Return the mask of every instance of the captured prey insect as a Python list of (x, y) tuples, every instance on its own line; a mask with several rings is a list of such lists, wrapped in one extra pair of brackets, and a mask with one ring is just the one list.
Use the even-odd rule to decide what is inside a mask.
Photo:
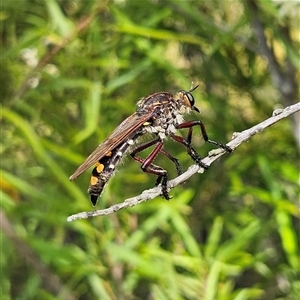
[[(176, 168), (178, 175), (182, 174), (182, 170), (178, 160), (169, 153), (163, 149), (164, 142), (168, 137), (185, 146), (190, 157), (199, 165), (205, 168), (209, 168), (202, 161), (195, 149), (191, 145), (192, 135), (194, 126), (200, 126), (201, 132), (204, 140), (221, 148), (229, 152), (233, 151), (230, 147), (224, 144), (209, 139), (203, 123), (199, 120), (185, 122), (182, 116), (192, 111), (200, 112), (198, 108), (194, 106), (195, 101), (192, 93), (198, 86), (187, 91), (181, 90), (175, 96), (166, 92), (158, 92), (143, 98), (138, 102), (136, 111), (126, 119), (96, 148), (78, 168), (70, 178), (71, 181), (76, 178), (90, 167), (95, 164), (92, 174), (88, 191), (90, 195), (92, 204), (95, 206), (99, 197), (108, 181), (113, 174), (116, 168), (125, 154), (130, 153), (133, 159), (140, 163), (142, 171), (157, 175), (156, 186), (161, 185), (161, 191), (162, 195), (166, 200), (170, 199), (167, 188), (168, 172), (161, 167), (154, 164), (153, 161), (159, 153), (165, 156), (173, 162)], [(136, 154), (154, 145), (152, 152), (144, 159)], [(185, 128), (189, 129), (187, 137), (185, 138), (175, 134), (178, 129), (183, 129)], [(153, 137), (151, 140), (138, 145), (138, 139), (147, 134)]]

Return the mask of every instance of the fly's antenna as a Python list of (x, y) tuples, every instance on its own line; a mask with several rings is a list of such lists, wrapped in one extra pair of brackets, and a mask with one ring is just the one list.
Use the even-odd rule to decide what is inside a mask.
[(199, 84), (194, 87), (193, 86), (193, 82), (192, 80), (190, 90), (187, 92), (191, 92), (190, 93), (197, 89), (199, 86)]

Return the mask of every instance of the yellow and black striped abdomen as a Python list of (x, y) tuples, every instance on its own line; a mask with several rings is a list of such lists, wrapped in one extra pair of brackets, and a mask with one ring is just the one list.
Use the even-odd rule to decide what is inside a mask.
[(117, 147), (110, 151), (105, 156), (100, 159), (93, 170), (88, 191), (90, 195), (92, 204), (95, 206), (98, 198), (101, 194), (106, 184), (113, 174), (116, 168), (128, 150), (130, 146), (134, 143), (133, 139), (130, 139), (125, 142), (121, 144)]

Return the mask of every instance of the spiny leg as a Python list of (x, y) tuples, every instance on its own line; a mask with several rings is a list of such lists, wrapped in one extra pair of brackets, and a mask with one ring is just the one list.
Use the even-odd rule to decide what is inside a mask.
[[(130, 155), (137, 161), (141, 162), (142, 164), (144, 160), (140, 158), (139, 158), (140, 160), (135, 159), (137, 153), (138, 153), (158, 143), (161, 141), (160, 138), (157, 138), (153, 140), (140, 145), (135, 149), (132, 151)], [(162, 148), (158, 151), (161, 153), (171, 160), (174, 163), (177, 173), (178, 176), (182, 174), (183, 172), (178, 159), (174, 157), (169, 153), (163, 149)]]
[(201, 130), (202, 135), (204, 140), (221, 148), (228, 152), (232, 152), (232, 149), (228, 146), (224, 144), (211, 140), (208, 138), (204, 124), (199, 120), (195, 120), (197, 121), (191, 121), (183, 123), (180, 124), (176, 126), (177, 129), (181, 129), (188, 128), (189, 130), (187, 138), (184, 138), (180, 136), (174, 134), (170, 136), (174, 139), (174, 140), (182, 144), (187, 147), (187, 152), (198, 165), (203, 167), (207, 169), (208, 167), (207, 165), (202, 162), (201, 158), (194, 148), (191, 145), (193, 129), (194, 126), (199, 125)]
[[(167, 181), (168, 177), (167, 175), (167, 171), (160, 167), (155, 165), (152, 163), (155, 158), (160, 151), (168, 157), (171, 157), (175, 160), (172, 160), (175, 164), (176, 165), (175, 161), (177, 160), (170, 155), (166, 155), (167, 152), (163, 151), (162, 150), (163, 143), (160, 139), (156, 139), (154, 140), (141, 145), (132, 152), (131, 155), (133, 159), (141, 163), (141, 169), (145, 172), (156, 175), (158, 176), (156, 181), (156, 185), (160, 184), (161, 182), (162, 190), (162, 196), (169, 201), (170, 197), (167, 190)], [(142, 151), (155, 144), (157, 144), (152, 152), (144, 159), (141, 158), (136, 155), (137, 153)]]
[(175, 165), (177, 173), (177, 176), (181, 175), (183, 173), (180, 163), (179, 165), (179, 160), (163, 149), (161, 149), (160, 152), (161, 153), (163, 154), (171, 160)]
[(175, 127), (178, 129), (190, 128), (189, 129), (189, 131), (188, 136), (186, 140), (188, 144), (192, 144), (191, 143), (193, 128), (195, 126), (200, 126), (201, 131), (204, 141), (215, 145), (221, 148), (230, 153), (231, 151), (232, 153), (232, 149), (228, 146), (219, 142), (212, 140), (209, 139), (204, 125), (202, 121), (198, 120), (194, 120), (196, 121), (191, 121), (183, 123), (180, 124)]
[(190, 139), (189, 137), (187, 138), (186, 139), (180, 136), (173, 134), (170, 137), (181, 144), (182, 144), (187, 147), (187, 152), (194, 161), (200, 166), (206, 169), (208, 169), (209, 166), (202, 162), (202, 160), (200, 156), (196, 151), (191, 145)]

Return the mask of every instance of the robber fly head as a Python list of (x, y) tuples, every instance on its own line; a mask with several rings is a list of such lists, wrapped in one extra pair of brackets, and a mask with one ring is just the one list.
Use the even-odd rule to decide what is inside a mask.
[(193, 88), (192, 88), (188, 91), (181, 90), (176, 94), (175, 98), (177, 101), (181, 101), (185, 107), (187, 107), (197, 112), (201, 112), (200, 111), (197, 107), (194, 106), (195, 102), (194, 98), (192, 94), (192, 92), (200, 85), (198, 85)]

